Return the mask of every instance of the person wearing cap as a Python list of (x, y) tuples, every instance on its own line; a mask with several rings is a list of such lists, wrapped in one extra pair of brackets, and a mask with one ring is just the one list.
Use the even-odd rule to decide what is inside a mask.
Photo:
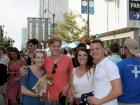
[(137, 44), (136, 40), (132, 39), (126, 39), (124, 43), (123, 49), (124, 47), (124, 53), (126, 56), (126, 58), (120, 62), (117, 63), (119, 70), (122, 82), (122, 86), (124, 88), (122, 88), (123, 93), (119, 98), (118, 96), (119, 105), (140, 105), (140, 60), (138, 59), (137, 59), (136, 55), (139, 53), (138, 48), (138, 42)]

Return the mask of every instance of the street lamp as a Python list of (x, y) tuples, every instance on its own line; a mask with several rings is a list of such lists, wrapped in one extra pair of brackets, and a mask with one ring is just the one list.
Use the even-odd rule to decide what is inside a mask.
[(52, 33), (54, 36), (55, 32), (55, 14), (53, 14), (53, 29)]
[(0, 25), (0, 40), (3, 40), (4, 34), (4, 29), (3, 31), (4, 25)]
[[(50, 13), (52, 16), (53, 22), (52, 25), (53, 23), (52, 28), (52, 34), (54, 34), (55, 28), (55, 14), (51, 12), (50, 11), (49, 9), (45, 9), (44, 13), (45, 11), (45, 14), (47, 10), (49, 15)], [(49, 17), (48, 16), (48, 18), (49, 18)]]

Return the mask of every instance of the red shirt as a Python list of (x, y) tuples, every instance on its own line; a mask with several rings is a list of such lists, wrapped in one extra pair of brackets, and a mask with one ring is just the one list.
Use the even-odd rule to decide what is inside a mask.
[[(48, 87), (48, 88), (47, 92), (48, 91), (47, 95), (49, 95), (49, 98), (52, 100), (58, 100), (59, 96), (59, 94), (67, 84), (68, 83), (67, 78), (67, 76), (68, 72), (72, 73), (73, 67), (72, 61), (71, 58), (65, 55), (62, 55), (62, 56), (58, 62), (54, 64), (56, 64), (57, 64), (56, 71), (54, 75), (53, 81), (53, 85)], [(48, 72), (49, 74), (53, 72), (52, 71), (54, 63), (52, 58), (53, 57), (49, 56), (47, 58), (46, 56), (45, 64), (44, 66), (47, 74)]]

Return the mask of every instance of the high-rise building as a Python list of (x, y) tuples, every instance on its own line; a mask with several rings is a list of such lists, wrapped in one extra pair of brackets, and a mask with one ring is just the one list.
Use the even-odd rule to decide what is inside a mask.
[(48, 18), (48, 12), (46, 11), (49, 11), (50, 7), (49, 8), (50, 4), (49, 0), (40, 0), (39, 13), (39, 17), (42, 18)]
[(28, 17), (28, 39), (35, 38), (39, 40), (41, 42), (45, 41), (48, 37), (48, 19), (46, 18), (40, 18), (32, 17)]
[(63, 14), (72, 8), (70, 7), (69, 3), (70, 5), (70, 1), (72, 1), (77, 4), (77, 0), (76, 1), (72, 0), (58, 0), (60, 1), (56, 0), (40, 0), (40, 11), (39, 9), (40, 13), (39, 12), (40, 16), (40, 17), (51, 18), (53, 21), (53, 15), (55, 15), (55, 20), (56, 22), (61, 21), (63, 21)]
[[(71, 10), (76, 14), (77, 18), (76, 18), (78, 22), (79, 26), (81, 26), (85, 25), (86, 22), (87, 24), (87, 15), (84, 14), (83, 16), (81, 13), (81, 0), (58, 0), (60, 1), (56, 0), (40, 0), (40, 6), (44, 6), (42, 7), (40, 7), (40, 13), (41, 11), (40, 15), (41, 14), (40, 16), (45, 16), (45, 18), (49, 18), (51, 19), (50, 23), (53, 24), (58, 22), (62, 22), (64, 19), (64, 13), (69, 12), (67, 11)], [(90, 15), (90, 23), (92, 23), (92, 21), (93, 15)], [(92, 24), (90, 24), (90, 27), (92, 27)], [(48, 3), (46, 4), (42, 5), (44, 4), (42, 3)], [(91, 32), (92, 34), (92, 31), (90, 28)]]
[(28, 40), (27, 35), (27, 28), (22, 28), (22, 38), (21, 42), (22, 40), (21, 49), (26, 49), (26, 44)]

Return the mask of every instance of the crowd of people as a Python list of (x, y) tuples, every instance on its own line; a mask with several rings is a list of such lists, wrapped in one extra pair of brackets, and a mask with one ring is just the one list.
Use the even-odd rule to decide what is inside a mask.
[[(125, 56), (125, 58), (120, 55), (120, 45), (114, 42), (109, 46), (109, 50), (104, 50), (104, 45), (102, 41), (98, 39), (96, 39), (90, 42), (90, 49), (87, 48), (85, 43), (80, 43), (73, 51), (73, 56), (68, 55), (67, 51), (61, 48), (62, 42), (60, 38), (55, 37), (48, 40), (48, 46), (50, 50), (51, 54), (48, 56), (44, 49), (39, 49), (39, 43), (37, 39), (30, 39), (27, 43), (27, 51), (21, 54), (17, 48), (13, 47), (9, 47), (6, 49), (1, 46), (0, 49), (0, 105), (140, 105), (140, 61), (138, 43), (135, 39), (126, 39), (123, 45), (123, 53)], [(36, 91), (33, 89), (36, 85)]]

